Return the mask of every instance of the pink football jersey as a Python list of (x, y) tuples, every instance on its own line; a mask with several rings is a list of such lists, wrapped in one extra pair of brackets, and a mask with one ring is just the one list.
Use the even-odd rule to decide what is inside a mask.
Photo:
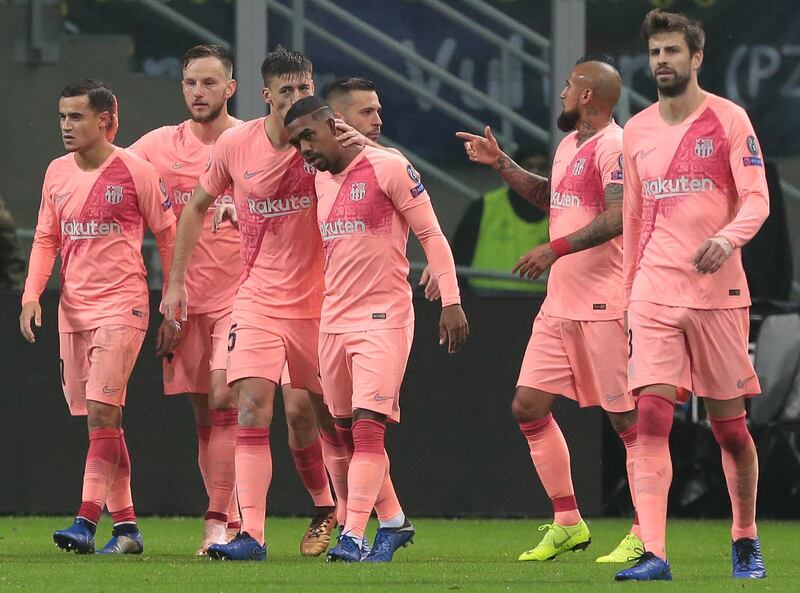
[[(564, 237), (587, 225), (606, 209), (604, 188), (611, 183), (622, 183), (622, 128), (612, 122), (578, 147), (577, 132), (571, 133), (560, 142), (554, 157), (551, 179), (551, 190), (549, 232), (552, 239)], [(549, 275), (547, 295), (541, 309), (548, 315), (579, 321), (620, 319), (623, 315), (622, 264), (622, 237), (617, 237), (600, 245), (559, 258), (552, 267)]]
[(321, 241), (316, 225), (317, 200), (314, 187), (315, 169), (306, 163), (294, 148), (283, 151), (275, 150), (265, 131), (265, 118), (259, 118), (225, 131), (215, 143), (207, 169), (200, 179), (200, 184), (210, 195), (220, 195), (232, 184), (240, 231), (243, 268), (242, 281), (235, 298), (235, 307), (279, 318), (317, 318), (320, 313), (323, 283)]
[(738, 248), (714, 274), (698, 274), (692, 261), (697, 250), (711, 237), (725, 237), (735, 248), (742, 247), (758, 230), (769, 212), (768, 193), (760, 148), (751, 124), (744, 110), (727, 100), (709, 93), (701, 105), (680, 124), (669, 125), (661, 118), (658, 103), (649, 107), (629, 120), (624, 132), (624, 279), (628, 299), (699, 309), (735, 308), (750, 305), (749, 291)]
[[(416, 171), (402, 155), (376, 148), (365, 147), (341, 173), (318, 172), (316, 179), (318, 201), (318, 222), (323, 241), (325, 268), (325, 297), (323, 303), (320, 330), (329, 333), (341, 333), (374, 329), (403, 328), (413, 323), (412, 292), (408, 281), (409, 263), (406, 254), (409, 224), (405, 217), (414, 209), (421, 207), (431, 209), (430, 199)], [(457, 292), (453, 298), (458, 302)]]
[[(212, 222), (217, 206), (222, 203), (233, 203), (232, 188), (228, 186), (216, 199), (207, 212), (198, 244), (192, 254), (186, 276), (189, 315), (222, 310), (232, 305), (242, 271), (238, 231), (225, 222), (216, 233), (212, 233)], [(154, 165), (166, 187), (176, 215), (179, 218), (210, 158), (212, 146), (202, 143), (191, 130), (190, 120), (175, 126), (164, 126), (146, 134), (132, 145), (129, 149)]]
[(149, 312), (146, 274), (141, 252), (145, 223), (155, 234), (175, 224), (175, 216), (153, 165), (118, 147), (100, 168), (89, 172), (79, 169), (71, 152), (52, 161), (45, 175), (36, 234), (57, 236), (60, 244), (61, 266), (61, 294), (59, 312), (59, 327), (62, 332), (84, 331), (111, 324), (122, 324), (147, 329)]

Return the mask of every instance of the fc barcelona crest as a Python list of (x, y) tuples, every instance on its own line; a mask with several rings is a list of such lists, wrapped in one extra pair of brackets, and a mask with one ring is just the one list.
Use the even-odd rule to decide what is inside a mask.
[(583, 157), (579, 157), (575, 162), (572, 169), (572, 175), (577, 176), (581, 175), (585, 168), (586, 159)]
[(112, 205), (116, 205), (122, 202), (123, 198), (123, 186), (117, 185), (107, 185), (105, 191), (105, 199), (108, 203)]
[(709, 138), (700, 138), (696, 139), (694, 151), (697, 157), (705, 159), (708, 158), (713, 154), (713, 139)]
[(350, 199), (354, 201), (360, 201), (365, 197), (366, 193), (366, 182), (358, 182), (352, 184), (350, 192)]

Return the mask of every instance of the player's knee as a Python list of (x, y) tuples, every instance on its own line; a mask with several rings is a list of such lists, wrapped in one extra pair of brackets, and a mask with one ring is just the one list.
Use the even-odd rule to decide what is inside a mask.
[(293, 407), (287, 406), (286, 411), (286, 415), (287, 425), (290, 432), (296, 435), (309, 434), (317, 431), (317, 424), (315, 419), (311, 410), (305, 407)]
[(718, 419), (710, 418), (710, 422), (713, 434), (716, 440), (722, 449), (734, 455), (744, 451), (752, 445), (752, 437), (747, 429), (744, 414), (738, 417), (725, 419)]
[(636, 410), (631, 410), (631, 411), (619, 413), (608, 412), (607, 415), (612, 427), (616, 433), (621, 433), (629, 429), (636, 424), (637, 420)]
[(542, 419), (550, 412), (549, 405), (545, 405), (535, 397), (531, 390), (518, 387), (511, 405), (512, 414), (517, 422), (530, 422)]
[(117, 406), (113, 406), (94, 402), (88, 402), (87, 408), (88, 412), (87, 417), (87, 422), (90, 429), (99, 428), (119, 428), (121, 425), (121, 408)]
[(221, 384), (219, 385), (212, 385), (209, 392), (210, 407), (213, 409), (227, 409), (236, 407), (236, 399), (234, 396), (234, 391), (225, 384)]

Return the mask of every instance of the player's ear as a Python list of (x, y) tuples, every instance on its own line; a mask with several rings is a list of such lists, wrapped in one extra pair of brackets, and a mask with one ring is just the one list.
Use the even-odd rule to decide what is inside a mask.
[(230, 99), (234, 94), (237, 88), (237, 84), (235, 79), (230, 79), (226, 85), (225, 98)]
[(111, 126), (112, 117), (111, 113), (108, 111), (104, 111), (99, 114), (99, 121), (101, 129), (107, 129)]
[(335, 119), (330, 117), (326, 120), (326, 122), (333, 136), (337, 136), (336, 126)]
[(271, 106), (272, 105), (271, 100), (271, 94), (269, 88), (270, 87), (265, 86), (262, 90), (262, 94), (264, 99), (267, 104)]
[(702, 64), (704, 55), (702, 50), (698, 50), (693, 54), (691, 58), (691, 63), (694, 70), (699, 70)]

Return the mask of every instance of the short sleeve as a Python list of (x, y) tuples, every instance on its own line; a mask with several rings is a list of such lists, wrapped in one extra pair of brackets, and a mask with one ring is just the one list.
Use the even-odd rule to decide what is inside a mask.
[(613, 183), (621, 184), (623, 180), (623, 172), (624, 166), (622, 152), (622, 134), (609, 134), (601, 139), (598, 145), (596, 153), (596, 164), (601, 174), (603, 187)]

